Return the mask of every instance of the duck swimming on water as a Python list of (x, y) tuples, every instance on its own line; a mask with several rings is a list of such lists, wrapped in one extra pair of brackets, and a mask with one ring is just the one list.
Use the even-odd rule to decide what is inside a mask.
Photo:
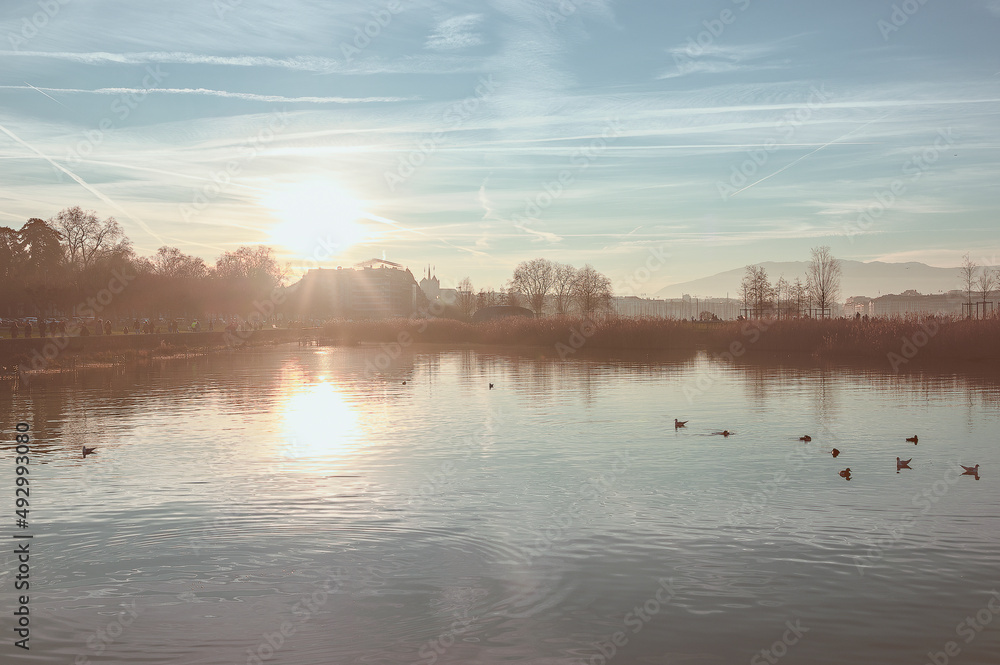
[(94, 447), (89, 448), (84, 445), (83, 444), (82, 449), (83, 457), (86, 458), (86, 456), (92, 454), (96, 454), (96, 448)]
[(916, 444), (918, 443), (918, 437), (919, 436), (915, 435), (912, 437), (906, 438), (906, 441), (909, 442)]

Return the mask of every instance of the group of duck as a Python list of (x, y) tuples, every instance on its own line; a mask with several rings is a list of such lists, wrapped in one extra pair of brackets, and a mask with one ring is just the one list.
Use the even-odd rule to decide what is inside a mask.
[[(977, 481), (979, 478), (979, 463), (974, 466), (959, 465), (964, 469), (963, 475), (973, 475)], [(896, 461), (897, 474), (903, 469), (911, 469), (909, 464), (913, 459), (903, 460), (897, 456)], [(847, 480), (851, 480), (851, 469), (848, 467), (838, 473), (839, 475)], [(681, 421), (675, 418), (674, 423), (675, 430), (686, 426), (689, 421)], [(906, 441), (917, 445), (919, 441), (918, 434), (905, 439)], [(727, 430), (714, 433), (722, 436), (727, 437), (734, 433)], [(804, 435), (798, 439), (806, 443), (811, 442), (812, 438), (808, 435)], [(839, 457), (840, 451), (836, 448), (832, 448), (831, 453), (834, 458)]]

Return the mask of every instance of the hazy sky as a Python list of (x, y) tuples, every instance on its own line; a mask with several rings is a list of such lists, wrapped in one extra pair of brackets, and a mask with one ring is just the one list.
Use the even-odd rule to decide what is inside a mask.
[(446, 284), (470, 275), (476, 287), (501, 285), (518, 261), (539, 256), (579, 265), (590, 262), (620, 285), (659, 250), (670, 254), (646, 282), (634, 283), (639, 293), (754, 262), (807, 259), (810, 247), (828, 243), (839, 258), (956, 264), (967, 250), (981, 263), (1000, 263), (1000, 149), (1000, 0), (878, 0), (718, 0), (711, 2), (579, 0), (492, 0), (480, 3), (401, 0), (362, 2), (228, 0), (150, 3), (122, 0), (4, 0), (0, 12), (0, 223), (15, 227), (74, 204), (120, 220), (141, 255), (167, 243), (210, 260), (240, 244), (271, 243), (298, 266), (311, 255), (334, 267), (384, 255), (419, 272), (431, 262)]

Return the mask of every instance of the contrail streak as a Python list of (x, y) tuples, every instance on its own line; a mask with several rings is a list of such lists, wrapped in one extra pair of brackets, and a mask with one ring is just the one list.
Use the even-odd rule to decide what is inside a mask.
[(61, 102), (45, 92), (33, 85), (25, 81), (25, 85), (26, 85), (35, 90), (39, 92), (48, 98), (64, 107), (65, 108), (69, 108)]
[(874, 119), (827, 143), (813, 150), (783, 167), (777, 171), (754, 182), (733, 193), (730, 197), (731, 198), (742, 192), (783, 172), (810, 156), (821, 150), (874, 123), (886, 118), (889, 114)]
[(2, 125), (0, 125), (0, 131), (6, 134), (18, 143), (30, 150), (70, 177), (84, 188), (102, 201), (114, 208), (136, 223), (162, 244), (166, 244), (163, 239), (156, 233), (142, 220), (132, 215), (111, 199), (87, 183), (77, 175), (56, 162), (40, 151), (26, 142)]

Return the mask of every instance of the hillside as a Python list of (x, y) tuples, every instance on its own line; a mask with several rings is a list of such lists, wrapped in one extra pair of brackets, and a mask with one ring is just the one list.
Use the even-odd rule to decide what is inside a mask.
[[(923, 294), (939, 293), (962, 288), (956, 268), (939, 268), (916, 262), (904, 263), (864, 262), (844, 260), (840, 299), (861, 295), (875, 297), (892, 293), (898, 294), (911, 288)], [(738, 297), (739, 287), (745, 271), (745, 266), (710, 276), (664, 287), (655, 294), (658, 298), (678, 298), (685, 294), (701, 297)], [(804, 280), (809, 263), (805, 261), (793, 262), (761, 262), (772, 282), (783, 275), (789, 282), (800, 276)]]

